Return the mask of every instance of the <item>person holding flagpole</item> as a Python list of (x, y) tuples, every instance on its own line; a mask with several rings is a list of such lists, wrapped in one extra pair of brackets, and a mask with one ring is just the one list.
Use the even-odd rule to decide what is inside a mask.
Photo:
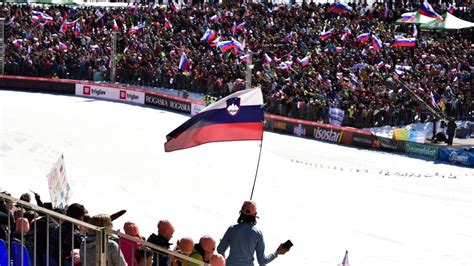
[(284, 247), (282, 243), (275, 251), (268, 255), (265, 255), (265, 243), (262, 232), (256, 227), (257, 221), (257, 207), (255, 201), (245, 201), (242, 206), (239, 217), (236, 224), (229, 227), (220, 242), (217, 248), (218, 253), (224, 256), (227, 249), (230, 248), (229, 254), (226, 259), (226, 266), (253, 266), (254, 254), (255, 252), (256, 254), (259, 265), (265, 265), (271, 262), (279, 256), (288, 252), (289, 248)]

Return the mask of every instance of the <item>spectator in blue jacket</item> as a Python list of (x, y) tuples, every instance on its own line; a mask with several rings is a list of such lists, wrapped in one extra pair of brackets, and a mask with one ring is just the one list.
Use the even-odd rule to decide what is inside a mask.
[(280, 245), (277, 250), (268, 255), (265, 255), (265, 244), (262, 233), (256, 226), (257, 210), (256, 203), (252, 201), (245, 201), (242, 206), (238, 220), (236, 225), (233, 225), (228, 228), (217, 248), (218, 253), (225, 256), (226, 249), (230, 247), (230, 251), (226, 261), (226, 266), (233, 266), (237, 265), (242, 266), (253, 266), (253, 255), (256, 254), (259, 265), (265, 265), (271, 262), (279, 255), (285, 254), (289, 249), (284, 248)]

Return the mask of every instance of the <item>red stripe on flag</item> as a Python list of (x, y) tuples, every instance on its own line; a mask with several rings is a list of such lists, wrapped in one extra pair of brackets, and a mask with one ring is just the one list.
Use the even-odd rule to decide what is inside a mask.
[(165, 151), (169, 152), (177, 150), (189, 148), (203, 144), (213, 142), (247, 140), (261, 140), (263, 136), (263, 122), (253, 122), (251, 123), (237, 123), (215, 124), (189, 130), (185, 131), (176, 137), (165, 143)]

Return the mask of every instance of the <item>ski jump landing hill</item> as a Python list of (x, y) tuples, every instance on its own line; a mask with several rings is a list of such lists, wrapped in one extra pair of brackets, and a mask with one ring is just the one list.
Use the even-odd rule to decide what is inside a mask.
[[(315, 122), (284, 117), (265, 113), (265, 130), (270, 131), (339, 144), (361, 148), (378, 150), (403, 154), (429, 160), (456, 164), (462, 166), (474, 168), (474, 150), (463, 148), (446, 148), (428, 144), (424, 144), (395, 140), (373, 135), (370, 131)], [(190, 115), (194, 115), (205, 107), (205, 102), (169, 95), (148, 89), (135, 88), (130, 86), (72, 80), (38, 78), (0, 75), (0, 89), (48, 93), (86, 97), (97, 99), (114, 101), (155, 108), (161, 108)]]

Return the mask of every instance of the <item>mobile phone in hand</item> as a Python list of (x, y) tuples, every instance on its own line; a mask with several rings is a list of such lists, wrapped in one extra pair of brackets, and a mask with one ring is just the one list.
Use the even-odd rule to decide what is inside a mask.
[(289, 240), (286, 241), (286, 242), (282, 244), (282, 247), (286, 249), (290, 249), (293, 245), (293, 243)]

